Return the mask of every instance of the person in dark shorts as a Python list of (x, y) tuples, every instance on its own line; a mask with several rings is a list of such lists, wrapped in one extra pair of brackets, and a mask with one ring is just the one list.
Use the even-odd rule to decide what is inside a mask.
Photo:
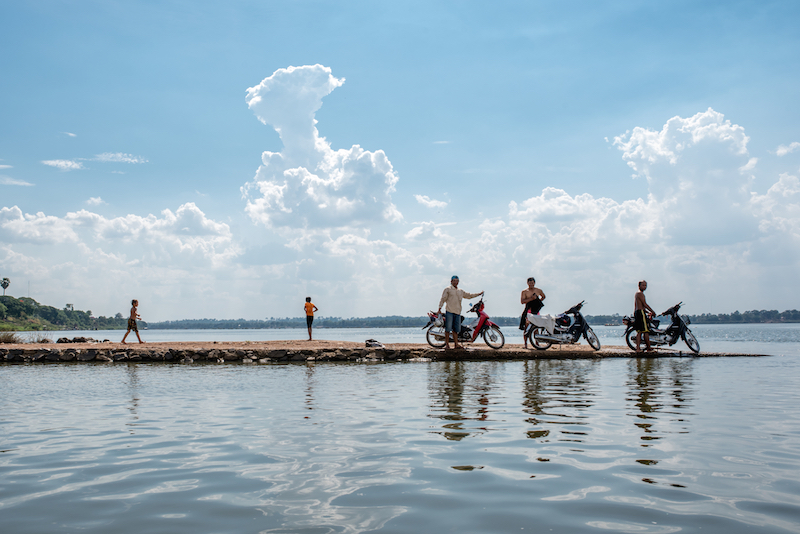
[[(519, 329), (525, 331), (528, 323), (527, 317), (527, 313), (538, 314), (543, 306), (543, 301), (546, 297), (544, 293), (541, 289), (535, 287), (535, 278), (530, 276), (527, 280), (528, 287), (522, 291), (520, 301), (525, 307), (521, 315)], [(527, 339), (523, 334), (524, 348), (527, 348)]]
[(133, 299), (131, 302), (132, 306), (129, 319), (127, 325), (127, 330), (121, 342), (122, 344), (126, 344), (126, 339), (130, 332), (133, 331), (135, 332), (137, 337), (140, 344), (143, 343), (139, 335), (137, 323), (137, 319), (142, 319), (137, 312), (138, 304), (138, 300)]
[(304, 306), (306, 314), (307, 324), (309, 337), (308, 340), (311, 341), (312, 339), (312, 325), (314, 317), (314, 312), (318, 311), (318, 309), (311, 301), (311, 297), (306, 297), (306, 301)]
[(636, 341), (636, 352), (640, 352), (640, 346), (641, 338), (644, 337), (646, 346), (646, 351), (652, 351), (650, 343), (650, 334), (649, 319), (656, 315), (653, 309), (647, 304), (644, 293), (647, 287), (647, 283), (644, 279), (638, 282), (638, 290), (635, 296), (634, 329), (637, 330)]

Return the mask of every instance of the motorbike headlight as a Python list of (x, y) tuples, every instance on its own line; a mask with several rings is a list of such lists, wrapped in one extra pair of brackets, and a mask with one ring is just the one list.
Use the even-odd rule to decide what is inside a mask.
[(692, 324), (691, 323), (689, 317), (686, 315), (681, 315), (681, 318), (686, 325)]
[(444, 323), (441, 317), (439, 317), (434, 321), (434, 325), (437, 327), (439, 327), (443, 326)]

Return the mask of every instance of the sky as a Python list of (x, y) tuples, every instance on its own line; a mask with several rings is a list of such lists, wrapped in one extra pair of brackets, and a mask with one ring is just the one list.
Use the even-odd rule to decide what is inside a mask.
[(453, 274), (467, 292), (483, 291), (489, 315), (519, 315), (519, 295), (532, 275), (547, 296), (543, 312), (558, 313), (585, 299), (585, 314), (631, 313), (637, 281), (648, 279), (647, 301), (659, 312), (682, 300), (686, 314), (725, 313), (755, 309), (799, 309), (800, 288), (800, 3), (793, 1), (458, 2), (208, 1), (66, 1), (0, 2), (0, 276), (12, 280), (7, 292), (61, 308), (67, 303), (98, 316), (126, 313), (135, 297), (144, 321), (286, 317), (302, 316), (305, 296), (310, 296), (324, 317), (420, 315), (434, 309)]

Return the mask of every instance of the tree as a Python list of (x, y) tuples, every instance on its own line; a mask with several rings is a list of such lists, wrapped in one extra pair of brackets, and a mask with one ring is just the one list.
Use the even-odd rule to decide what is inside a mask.
[(5, 297), (5, 292), (8, 287), (9, 287), (10, 283), (10, 282), (9, 278), (3, 278), (1, 283), (0, 284), (2, 286), (3, 290), (3, 294)]

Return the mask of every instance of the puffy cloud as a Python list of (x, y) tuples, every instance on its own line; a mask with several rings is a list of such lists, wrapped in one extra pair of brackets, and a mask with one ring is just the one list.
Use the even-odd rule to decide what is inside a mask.
[(390, 162), (383, 151), (369, 152), (356, 145), (349, 149), (333, 150), (316, 128), (315, 112), (322, 106), (322, 98), (344, 83), (344, 79), (334, 78), (329, 68), (319, 65), (280, 69), (257, 85), (247, 90), (246, 103), (262, 123), (271, 125), (279, 134), (284, 146), (280, 153), (266, 151), (262, 155), (262, 162), (253, 181), (240, 188), (247, 201), (246, 211), (254, 221), (273, 227), (294, 229), (305, 228), (353, 227), (401, 220), (402, 216), (390, 199), (398, 179)]
[(446, 207), (449, 203), (442, 201), (434, 200), (425, 195), (420, 195), (416, 194), (418, 195), (414, 195), (418, 203), (426, 207), (431, 208), (442, 208)]
[(83, 169), (84, 168), (82, 163), (78, 161), (68, 160), (43, 160), (42, 163), (49, 166), (55, 167), (63, 171), (67, 171)]
[(800, 142), (792, 142), (789, 146), (784, 145), (780, 145), (777, 149), (776, 154), (780, 157), (784, 156), (797, 150), (800, 149)]
[(107, 203), (101, 199), (103, 198), (99, 197), (90, 197), (86, 202), (86, 204), (94, 206), (103, 204)]
[(79, 239), (71, 226), (66, 220), (51, 216), (47, 216), (41, 212), (34, 214), (23, 214), (18, 206), (0, 208), (0, 235), (3, 241), (10, 242), (50, 243), (75, 242)]
[(177, 256), (184, 255), (192, 256), (195, 263), (199, 257), (216, 264), (239, 254), (238, 246), (234, 245), (229, 226), (209, 219), (194, 203), (186, 203), (173, 213), (170, 209), (163, 210), (162, 217), (130, 215), (108, 219), (98, 214), (84, 210), (68, 213), (62, 218), (42, 214), (24, 214), (17, 206), (0, 208), (0, 234), (4, 241), (37, 244), (59, 244), (64, 242), (126, 246), (133, 243), (147, 246), (144, 254), (154, 258), (159, 257), (167, 261), (174, 261)]

